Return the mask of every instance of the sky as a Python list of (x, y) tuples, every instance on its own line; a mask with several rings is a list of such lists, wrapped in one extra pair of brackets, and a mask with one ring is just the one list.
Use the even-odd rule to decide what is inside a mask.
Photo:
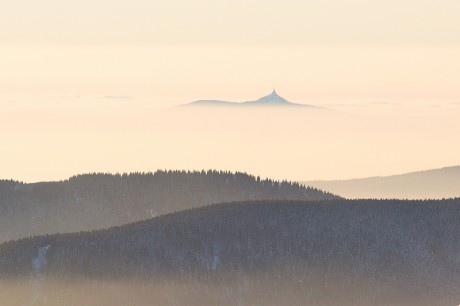
[[(460, 91), (458, 72), (460, 68), (460, 1), (392, 0), (387, 1), (341, 0), (304, 1), (245, 0), (93, 1), (22, 0), (0, 1), (0, 131), (1, 145), (0, 178), (33, 181), (62, 179), (77, 173), (100, 171), (116, 172), (141, 171), (169, 168), (240, 170), (267, 177), (304, 180), (349, 178), (397, 173), (460, 164), (459, 126)], [(290, 101), (317, 105), (331, 109), (331, 115), (303, 113), (225, 113), (210, 111), (179, 113), (172, 110), (173, 106), (201, 99), (218, 99), (234, 101), (254, 100), (271, 92), (273, 88)]]

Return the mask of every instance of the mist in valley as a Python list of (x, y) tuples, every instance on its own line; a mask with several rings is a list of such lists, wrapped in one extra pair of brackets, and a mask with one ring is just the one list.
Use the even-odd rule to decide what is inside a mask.
[[(157, 221), (175, 211), (182, 211), (187, 217), (190, 209), (227, 201), (262, 200), (310, 200), (313, 195), (327, 208), (340, 192), (321, 191), (305, 194), (302, 186), (282, 181), (287, 177), (322, 179), (398, 173), (402, 167), (409, 170), (424, 165), (438, 165), (439, 160), (455, 162), (457, 150), (456, 134), (443, 134), (446, 129), (459, 130), (457, 106), (436, 108), (418, 106), (418, 112), (410, 113), (410, 106), (366, 105), (357, 107), (333, 106), (316, 109), (265, 108), (261, 109), (185, 108), (106, 114), (95, 120), (82, 113), (39, 121), (34, 117), (26, 124), (38, 124), (45, 132), (39, 140), (50, 147), (35, 149), (34, 142), (23, 142), (20, 146), (34, 152), (36, 160), (49, 160), (40, 154), (50, 154), (61, 167), (47, 167), (45, 163), (35, 164), (37, 174), (42, 166), (50, 169), (49, 178), (64, 176), (83, 165), (94, 171), (149, 169), (157, 163), (180, 169), (240, 169), (258, 176), (240, 174), (235, 181), (233, 172), (171, 171), (160, 172), (166, 180), (160, 185), (153, 184), (154, 176), (148, 173), (79, 175), (63, 181), (32, 184), (3, 180), (3, 240), (20, 239), (1, 245), (0, 250), (1, 274), (0, 299), (10, 305), (152, 305), (376, 305), (455, 305), (459, 297), (457, 207), (450, 214), (435, 202), (417, 203), (422, 207), (426, 204), (425, 213), (418, 215), (409, 201), (400, 203), (397, 210), (388, 202), (369, 202), (353, 209), (344, 202), (334, 202), (345, 207), (339, 213), (326, 215), (327, 222), (315, 215), (293, 214), (301, 217), (298, 230), (286, 231), (296, 219), (288, 218), (278, 224), (276, 214), (262, 222), (258, 221), (266, 212), (250, 216), (250, 209), (243, 209), (232, 222), (236, 239), (242, 241), (242, 249), (227, 250), (227, 257), (215, 257), (215, 252), (233, 246), (230, 242), (214, 243), (226, 237), (222, 232), (225, 221), (207, 216), (203, 222), (217, 222), (214, 228), (193, 234), (200, 226), (191, 211), (189, 228), (184, 228), (184, 220), (172, 223), (168, 227), (126, 236), (114, 228), (100, 232), (79, 232), (131, 224), (140, 220)], [(46, 266), (34, 270), (34, 260), (47, 245)], [(81, 165), (68, 162), (62, 144), (74, 150)], [(29, 139), (34, 136), (18, 127), (13, 134)], [(375, 220), (365, 215), (377, 206), (381, 209)], [(60, 236), (23, 237), (65, 232), (76, 232)], [(88, 124), (74, 130), (82, 118)], [(292, 254), (290, 244), (301, 246)], [(301, 236), (309, 233), (313, 229), (306, 243)], [(213, 268), (228, 265), (217, 273)], [(412, 197), (422, 197), (422, 189)], [(256, 269), (250, 262), (263, 265)], [(248, 226), (239, 225), (244, 219)]]
[[(78, 101), (70, 101), (75, 109), (55, 111), (50, 109), (64, 101), (49, 103), (50, 111), (45, 108), (32, 113), (21, 113), (20, 120), (12, 114), (0, 122), (0, 133), (5, 142), (16, 144), (4, 148), (3, 155), (6, 160), (21, 160), (21, 163), (6, 163), (1, 166), (4, 177), (27, 182), (63, 180), (80, 173), (106, 172), (112, 173), (154, 171), (158, 169), (178, 169), (191, 170), (214, 169), (245, 172), (273, 179), (303, 181), (348, 179), (390, 175), (457, 165), (460, 152), (457, 136), (460, 132), (460, 106), (453, 103), (439, 106), (431, 104), (414, 104), (408, 101), (397, 104), (376, 104), (371, 99), (363, 102), (331, 101), (327, 104), (323, 101), (294, 101), (323, 107), (321, 109), (245, 108), (185, 108), (153, 109), (143, 101), (103, 101), (80, 97)], [(279, 94), (289, 99), (280, 89)]]
[(114, 281), (87, 280), (49, 279), (29, 279), (8, 282), (0, 281), (0, 299), (4, 305), (13, 306), (59, 306), (63, 305), (76, 306), (90, 305), (101, 306), (120, 306), (130, 304), (142, 306), (153, 305), (163, 306), (178, 305), (204, 306), (219, 305), (227, 306), (238, 305), (287, 305), (291, 306), (304, 305), (314, 305), (323, 306), (332, 305), (361, 306), (374, 305), (378, 306), (393, 305), (397, 306), (416, 305), (426, 306), (439, 305), (455, 305), (456, 301), (452, 299), (435, 296), (430, 296), (403, 298), (396, 296), (380, 300), (378, 295), (366, 295), (366, 288), (370, 286), (366, 283), (350, 285), (337, 284), (333, 282), (317, 284), (313, 281), (303, 284), (301, 279), (288, 281), (280, 279), (275, 275), (271, 275), (269, 280), (247, 276), (231, 281), (219, 282), (184, 280), (136, 280)]
[(0, 3), (0, 306), (196, 306), (454, 306), (460, 304), (460, 34), (459, 0), (420, 1), (414, 0), (367, 1), (363, 0), (284, 1), (172, 0), (91, 1), (25, 0)]

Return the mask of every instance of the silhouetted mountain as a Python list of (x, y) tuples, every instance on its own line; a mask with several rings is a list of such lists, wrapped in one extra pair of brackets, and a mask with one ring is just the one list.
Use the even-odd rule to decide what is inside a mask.
[(412, 201), (342, 200), (318, 202), (265, 201), (222, 204), (185, 211), (102, 231), (37, 237), (0, 245), (0, 275), (4, 278), (41, 274), (48, 277), (112, 279), (135, 278), (160, 280), (173, 278), (218, 283), (244, 283), (249, 293), (254, 286), (266, 283), (269, 289), (271, 281), (290, 289), (300, 301), (286, 299), (288, 305), (457, 305), (460, 295), (460, 199), (437, 201)]
[(217, 100), (199, 100), (182, 106), (215, 106), (222, 107), (220, 106), (229, 107), (260, 107), (258, 106), (267, 107), (296, 107), (319, 108), (311, 105), (294, 103), (290, 102), (277, 94), (275, 90), (271, 94), (254, 101), (238, 102), (233, 102)]
[(337, 197), (312, 188), (305, 188), (297, 183), (279, 182), (264, 180), (242, 173), (235, 173), (212, 171), (205, 172), (159, 171), (154, 173), (138, 173), (118, 175), (104, 174), (92, 174), (75, 176), (66, 181), (25, 184), (14, 181), (0, 181), (0, 241), (49, 233), (72, 232), (105, 228), (128, 223), (167, 213), (221, 202), (264, 199), (323, 200)]
[(306, 181), (301, 183), (310, 186), (327, 190), (347, 198), (388, 198), (411, 199), (440, 199), (445, 198), (460, 197), (460, 166), (459, 166), (416, 172), (400, 175), (345, 180), (329, 181)]

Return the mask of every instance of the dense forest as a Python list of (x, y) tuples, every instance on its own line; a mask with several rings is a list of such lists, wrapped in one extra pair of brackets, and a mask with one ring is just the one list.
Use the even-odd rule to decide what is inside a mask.
[(77, 232), (84, 230), (100, 229), (142, 220), (167, 213), (223, 202), (265, 199), (320, 200), (338, 198), (334, 195), (312, 188), (306, 188), (298, 183), (282, 182), (259, 178), (242, 173), (234, 173), (210, 170), (198, 172), (180, 171), (158, 171), (154, 173), (108, 174), (92, 174), (75, 176), (66, 181), (26, 184), (15, 181), (0, 181), (0, 242), (14, 239), (51, 233)]
[[(284, 287), (289, 293), (289, 305), (313, 304), (320, 305), (457, 305), (460, 297), (460, 199), (434, 201), (364, 200), (338, 200), (328, 201), (261, 201), (241, 202), (213, 205), (166, 215), (128, 225), (97, 231), (43, 236), (5, 243), (0, 246), (0, 274), (3, 279), (9, 278), (43, 276), (61, 278), (119, 279), (186, 280), (188, 284), (225, 284), (232, 288), (246, 288), (242, 294), (249, 302), (253, 293), (263, 287), (261, 295), (274, 294), (271, 290)], [(198, 290), (203, 295), (211, 293)]]

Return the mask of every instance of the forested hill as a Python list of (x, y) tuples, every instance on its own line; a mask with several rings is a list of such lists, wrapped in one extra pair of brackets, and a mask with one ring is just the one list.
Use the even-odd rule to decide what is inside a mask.
[(125, 226), (89, 233), (43, 236), (0, 245), (0, 276), (7, 277), (27, 276), (36, 273), (50, 276), (102, 278), (137, 277), (160, 280), (164, 277), (190, 277), (203, 280), (233, 280), (253, 286), (252, 279), (258, 284), (277, 280), (306, 299), (301, 304), (316, 299), (337, 297), (341, 303), (325, 302), (325, 305), (354, 305), (353, 300), (366, 305), (415, 305), (414, 299), (420, 300), (420, 305), (454, 305), (460, 296), (460, 199), (439, 201), (358, 201), (342, 200), (319, 202), (265, 201), (221, 204), (167, 215)]
[(24, 237), (50, 233), (76, 232), (86, 230), (100, 229), (132, 222), (171, 212), (222, 202), (265, 199), (320, 200), (338, 198), (333, 195), (316, 189), (303, 187), (297, 183), (281, 182), (260, 179), (243, 173), (235, 173), (212, 171), (191, 172), (179, 171), (158, 171), (154, 173), (136, 173), (119, 175), (105, 174), (92, 174), (75, 176), (66, 181), (25, 184), (14, 181), (0, 181), (0, 242)]

